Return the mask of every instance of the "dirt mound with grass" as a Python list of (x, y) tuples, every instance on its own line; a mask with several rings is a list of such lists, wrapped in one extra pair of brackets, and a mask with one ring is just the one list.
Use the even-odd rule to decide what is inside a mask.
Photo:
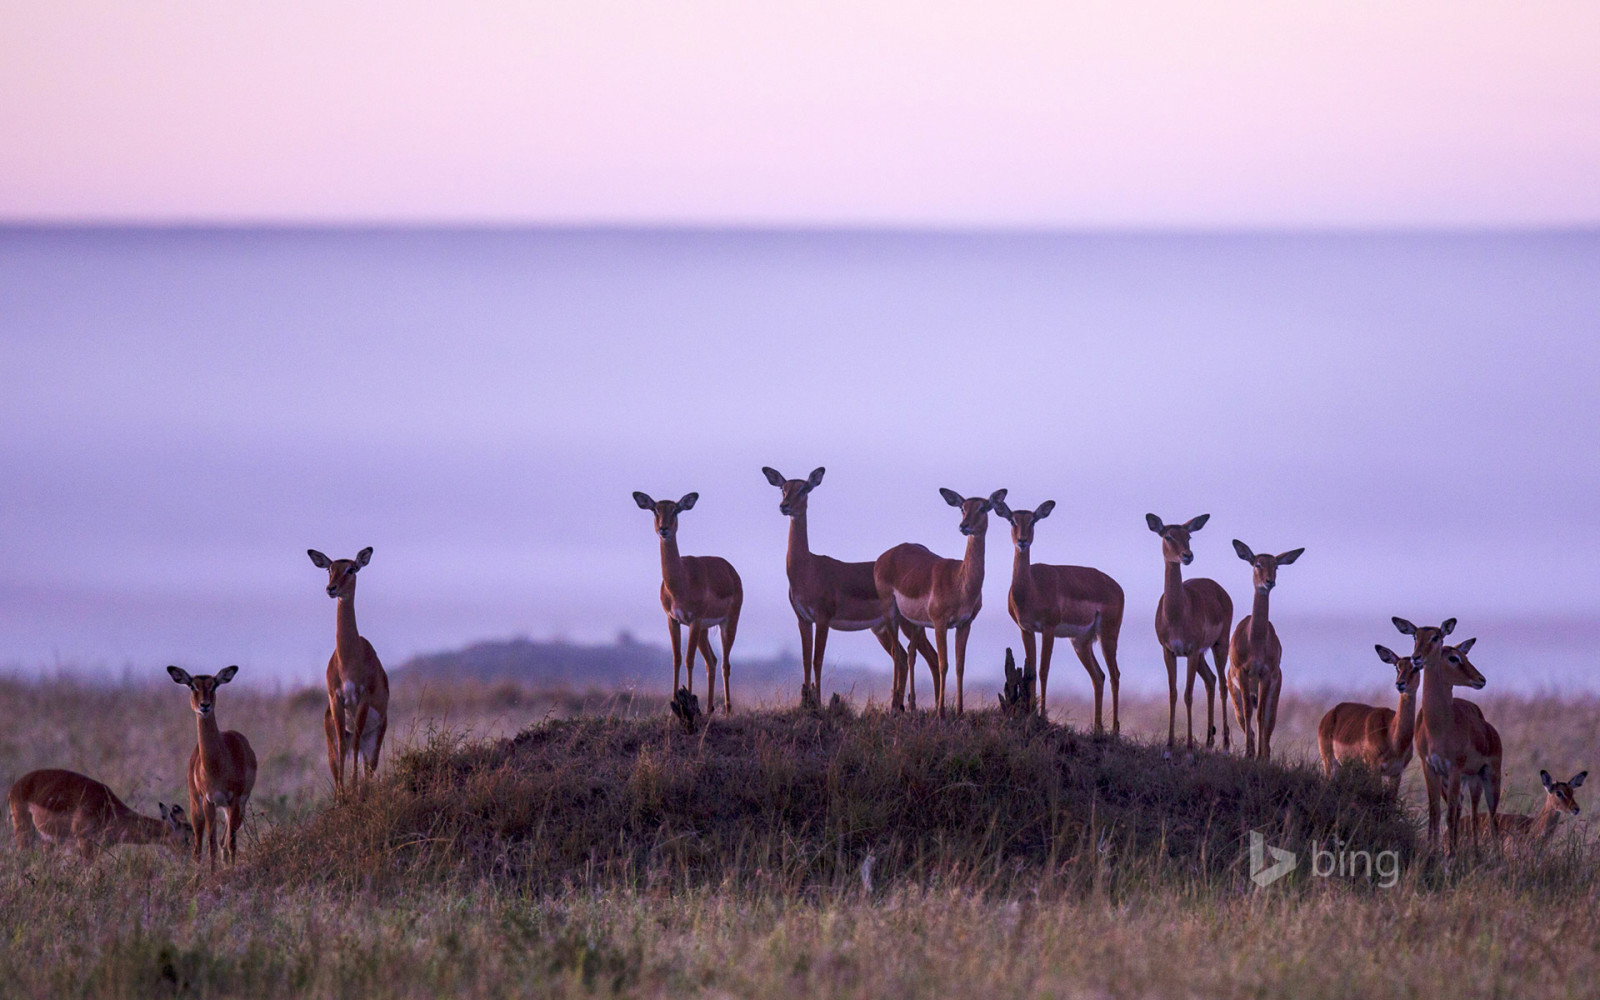
[(1331, 782), (1307, 765), (1261, 764), (1218, 753), (1189, 754), (1116, 738), (1094, 738), (1069, 728), (979, 711), (956, 720), (837, 710), (749, 714), (714, 720), (695, 736), (670, 719), (585, 718), (545, 722), (507, 740), (471, 743), (440, 736), (403, 755), (368, 795), (266, 833), (244, 876), (277, 884), (326, 882), (357, 887), (457, 877), (552, 889), (585, 885), (674, 886), (738, 884), (803, 893), (809, 888), (959, 880), (1015, 889), (1019, 880), (1058, 880), (1112, 891), (1135, 884), (1247, 879), (1249, 832), (1261, 831), (1274, 846), (1304, 850), (1311, 842), (1411, 856), (1416, 843), (1411, 818), (1372, 775), (1355, 770)]

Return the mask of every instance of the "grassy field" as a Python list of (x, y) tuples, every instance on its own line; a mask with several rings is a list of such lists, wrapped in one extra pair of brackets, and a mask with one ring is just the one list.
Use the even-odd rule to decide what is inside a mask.
[[(248, 733), (262, 762), (239, 868), (212, 878), (158, 848), (122, 848), (86, 866), (67, 853), (0, 851), (0, 995), (149, 996), (717, 995), (918, 996), (1567, 996), (1591, 992), (1600, 980), (1600, 895), (1592, 875), (1599, 856), (1586, 812), (1551, 849), (1534, 856), (1441, 858), (1419, 849), (1415, 767), (1401, 804), (1388, 803), (1362, 774), (1327, 784), (1307, 765), (1323, 701), (1284, 701), (1278, 740), (1286, 766), (1261, 767), (1218, 755), (1165, 757), (1166, 699), (1125, 703), (1125, 741), (1092, 740), (1074, 727), (1089, 715), (1083, 703), (1054, 700), (1058, 727), (1020, 725), (983, 712), (949, 723), (864, 712), (751, 711), (691, 736), (674, 727), (659, 700), (535, 693), (511, 687), (397, 688), (383, 783), (362, 801), (331, 805), (316, 693), (262, 694), (236, 682), (218, 697), (221, 724)], [(0, 782), (39, 766), (69, 766), (103, 779), (140, 811), (177, 798), (195, 726), (177, 685), (92, 688), (74, 683), (0, 683), (13, 723), (0, 737)], [(1486, 697), (1480, 702), (1505, 737), (1507, 809), (1534, 807), (1540, 766), (1563, 778), (1589, 765), (1600, 702)], [(1293, 876), (1262, 890), (1251, 883), (1243, 844), (1249, 828), (1292, 850), (1338, 837), (1348, 849), (1395, 850), (1404, 867), (1390, 889), (1369, 878)]]

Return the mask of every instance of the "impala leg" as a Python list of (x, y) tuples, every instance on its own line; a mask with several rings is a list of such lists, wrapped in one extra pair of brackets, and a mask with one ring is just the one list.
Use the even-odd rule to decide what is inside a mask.
[(949, 661), (947, 629), (942, 626), (935, 626), (935, 643), (937, 654), (937, 669), (934, 673), (935, 677), (935, 696), (937, 711), (940, 718), (945, 718), (945, 684), (947, 677)]
[(1094, 655), (1091, 636), (1073, 640), (1073, 648), (1089, 675), (1094, 689), (1094, 729), (1097, 734), (1104, 734), (1104, 728), (1102, 711), (1105, 675)]
[(1270, 742), (1275, 726), (1282, 680), (1280, 673), (1269, 684), (1261, 708), (1261, 758), (1265, 760), (1270, 759)]
[(955, 657), (955, 667), (957, 683), (957, 716), (962, 715), (964, 711), (964, 665), (966, 650), (970, 629), (970, 623), (961, 626), (956, 630)]
[[(937, 652), (927, 638), (926, 629), (919, 626), (914, 628), (908, 640), (909, 657), (908, 662), (908, 670), (914, 666), (916, 655), (920, 654), (930, 670), (930, 681), (935, 683), (935, 691), (938, 691), (937, 680), (934, 672), (939, 661)], [(911, 687), (910, 707), (915, 710), (914, 682)]]
[(217, 862), (217, 811), (215, 805), (208, 801), (204, 804), (205, 814), (207, 851), (211, 871), (215, 873)]
[(229, 864), (235, 864), (237, 860), (237, 833), (243, 822), (243, 803), (236, 803), (225, 810), (226, 830), (226, 848), (225, 861)]
[(814, 689), (819, 705), (821, 701), (821, 674), (829, 628), (828, 619), (819, 619), (816, 629), (813, 677)]
[[(1031, 668), (1036, 678), (1040, 676), (1036, 637), (1034, 632), (1023, 629), (1021, 633), (1022, 646), (1024, 653), (1023, 673), (1025, 677)], [(1043, 711), (1043, 702), (1042, 691), (1029, 691), (1030, 695), (1034, 696), (1041, 712)]]
[(709, 637), (709, 627), (700, 628), (698, 646), (706, 669), (707, 679), (708, 714), (714, 711), (716, 686), (715, 681), (716, 668), (718, 663), (717, 658), (713, 652)]
[(803, 669), (802, 704), (806, 702), (807, 690), (812, 682), (813, 650), (813, 628), (812, 623), (800, 617), (798, 623), (801, 639), (802, 665)]
[[(731, 693), (731, 650), (735, 640), (738, 624), (739, 608), (735, 607), (720, 628), (720, 634), (723, 653), (723, 661), (722, 665), (724, 694), (724, 715), (731, 715), (732, 710)], [(821, 650), (819, 645), (818, 650), (819, 664)]]
[(1228, 681), (1228, 665), (1229, 651), (1227, 639), (1223, 640), (1212, 646), (1213, 658), (1215, 662), (1220, 703), (1219, 710), (1222, 726), (1222, 746), (1225, 751), (1229, 749), (1231, 743), (1229, 727), (1227, 701), (1229, 692)]
[(190, 805), (190, 823), (193, 836), (193, 858), (197, 866), (201, 863), (203, 855), (203, 847), (206, 828), (205, 803), (191, 790), (189, 799)]
[(338, 738), (336, 730), (333, 710), (331, 706), (325, 709), (324, 720), (324, 729), (326, 741), (328, 762), (333, 783), (336, 794), (342, 793), (342, 776), (339, 765), (338, 746)]
[(1496, 757), (1489, 763), (1489, 769), (1487, 795), (1487, 803), (1490, 831), (1497, 845), (1502, 844), (1497, 814), (1501, 790), (1502, 760)]
[(350, 751), (349, 726), (349, 711), (342, 698), (334, 698), (332, 702), (338, 755), (337, 778), (336, 783), (337, 789), (341, 794), (345, 791), (344, 775), (345, 763)]
[(1169, 728), (1168, 745), (1169, 749), (1175, 746), (1175, 713), (1177, 701), (1177, 673), (1176, 654), (1171, 650), (1163, 646), (1162, 650), (1169, 682)]
[(1184, 695), (1187, 723), (1187, 747), (1192, 750), (1195, 746), (1192, 730), (1193, 715), (1192, 708), (1194, 686), (1197, 674), (1196, 665), (1196, 656), (1186, 656), (1186, 681)]
[[(683, 662), (681, 625), (675, 618), (668, 617), (670, 644), (672, 653), (674, 677), (672, 690), (675, 697), (680, 684), (679, 672)], [(692, 688), (692, 675), (690, 683)]]
[(887, 623), (873, 628), (872, 633), (886, 651), (890, 654), (893, 665), (891, 693), (891, 706), (899, 709), (902, 704), (904, 678), (902, 674), (904, 658), (903, 652), (899, 650), (895, 631), (892, 625)]
[(349, 741), (351, 749), (351, 775), (352, 787), (358, 792), (363, 786), (361, 771), (361, 757), (360, 750), (365, 733), (370, 703), (363, 699), (356, 706), (353, 724), (353, 734)]
[(1207, 714), (1206, 720), (1205, 746), (1209, 749), (1215, 745), (1216, 728), (1214, 715), (1216, 700), (1216, 679), (1213, 672), (1205, 661), (1203, 649), (1195, 657), (1195, 669), (1205, 686)]
[[(697, 624), (691, 624), (688, 629), (685, 660), (685, 667), (686, 685), (689, 693), (693, 695), (695, 660), (701, 644), (701, 627)], [(706, 709), (708, 715), (714, 706), (709, 701)], [(708, 699), (714, 701), (714, 689), (708, 693)]]
[(1423, 760), (1422, 769), (1428, 801), (1428, 843), (1430, 847), (1437, 847), (1439, 842), (1440, 808), (1440, 801), (1442, 793), (1440, 776)]
[(1453, 768), (1446, 780), (1445, 808), (1446, 812), (1447, 844), (1447, 853), (1454, 857), (1457, 849), (1457, 842), (1461, 813), (1461, 775), (1457, 769)]
[(1113, 717), (1112, 730), (1113, 734), (1120, 734), (1119, 700), (1120, 672), (1116, 657), (1118, 637), (1114, 631), (1107, 631), (1103, 624), (1100, 639), (1102, 653), (1106, 662), (1106, 669), (1109, 675), (1112, 700), (1112, 713)]
[(1477, 780), (1469, 782), (1469, 791), (1471, 804), (1470, 825), (1468, 829), (1471, 849), (1475, 856), (1478, 852), (1478, 841), (1477, 832), (1479, 824), (1480, 805), (1484, 790), (1482, 780)]
[(1055, 637), (1053, 631), (1045, 630), (1040, 633), (1040, 653), (1038, 669), (1039, 697), (1039, 710), (1041, 717), (1046, 717), (1045, 701), (1048, 675), (1053, 654), (1053, 649)]

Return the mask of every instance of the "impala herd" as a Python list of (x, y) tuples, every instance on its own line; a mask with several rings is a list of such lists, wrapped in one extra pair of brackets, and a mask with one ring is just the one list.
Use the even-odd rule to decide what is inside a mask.
[[(843, 562), (811, 551), (807, 529), (808, 496), (824, 481), (820, 466), (804, 479), (787, 479), (768, 466), (761, 473), (782, 493), (778, 511), (790, 519), (786, 568), (801, 640), (802, 703), (818, 704), (828, 631), (870, 631), (893, 660), (892, 709), (916, 709), (914, 670), (919, 653), (929, 668), (935, 712), (945, 717), (954, 632), (955, 714), (964, 712), (964, 671), (970, 626), (981, 609), (989, 513), (1009, 522), (1014, 553), (1008, 610), (1020, 633), (1026, 666), (1016, 676), (1039, 679), (1034, 703), (1043, 717), (1055, 639), (1068, 639), (1094, 687), (1094, 732), (1104, 734), (1104, 682), (1110, 677), (1112, 734), (1120, 733), (1118, 644), (1125, 606), (1123, 590), (1109, 575), (1090, 567), (1032, 563), (1034, 532), (1056, 506), (1049, 499), (1030, 511), (1008, 507), (1004, 488), (979, 498), (940, 489), (944, 502), (958, 510), (966, 547), (962, 559), (942, 558), (919, 543), (896, 544), (871, 562)], [(1487, 681), (1467, 657), (1475, 639), (1447, 646), (1455, 619), (1430, 628), (1394, 618), (1397, 629), (1415, 640), (1410, 657), (1377, 645), (1378, 657), (1396, 670), (1397, 709), (1344, 702), (1323, 715), (1317, 741), (1326, 774), (1357, 761), (1385, 778), (1394, 794), (1414, 753), (1420, 760), (1428, 799), (1428, 842), (1439, 842), (1442, 805), (1452, 854), (1463, 822), (1463, 794), (1471, 797), (1472, 817), (1465, 827), (1475, 849), (1480, 831), (1501, 846), (1548, 841), (1562, 816), (1580, 811), (1573, 795), (1588, 772), (1561, 783), (1540, 772), (1547, 799), (1536, 816), (1500, 815), (1502, 752), (1499, 734), (1474, 703), (1453, 696), (1454, 687), (1483, 688)], [(1160, 537), (1165, 579), (1154, 622), (1169, 681), (1168, 747), (1176, 746), (1177, 658), (1185, 659), (1186, 745), (1194, 751), (1193, 696), (1197, 676), (1206, 689), (1205, 747), (1214, 747), (1219, 694), (1224, 751), (1232, 748), (1227, 706), (1231, 694), (1246, 757), (1268, 760), (1282, 685), (1282, 645), (1268, 615), (1279, 566), (1293, 565), (1304, 549), (1266, 555), (1234, 539), (1235, 553), (1252, 567), (1252, 611), (1234, 626), (1232, 599), (1215, 580), (1182, 577), (1194, 558), (1190, 537), (1206, 525), (1209, 514), (1171, 525), (1148, 513), (1147, 528)], [(103, 783), (71, 771), (45, 768), (22, 776), (7, 796), (16, 838), (24, 846), (39, 838), (76, 847), (86, 859), (114, 844), (161, 843), (191, 850), (198, 864), (206, 847), (215, 870), (220, 836), (224, 861), (232, 861), (257, 773), (257, 758), (246, 736), (219, 728), (216, 691), (235, 677), (238, 666), (199, 676), (169, 665), (170, 678), (187, 688), (198, 731), (187, 772), (189, 809), (160, 804), (160, 819), (136, 815)], [(706, 665), (708, 708), (714, 711), (717, 663), (709, 631), (720, 631), (723, 711), (731, 714), (731, 657), (743, 601), (742, 579), (727, 559), (682, 555), (677, 546), (679, 515), (694, 508), (699, 494), (659, 501), (635, 491), (635, 504), (652, 514), (661, 554), (661, 602), (670, 626), (674, 691), (686, 666), (684, 698), (692, 698), (697, 652)], [(324, 732), (335, 795), (345, 794), (345, 761), (351, 760), (350, 788), (355, 793), (376, 771), (389, 719), (388, 678), (371, 643), (357, 629), (354, 606), (357, 573), (371, 562), (371, 547), (346, 560), (307, 550), (313, 565), (328, 572), (327, 595), (337, 601), (334, 651), (327, 666)]]

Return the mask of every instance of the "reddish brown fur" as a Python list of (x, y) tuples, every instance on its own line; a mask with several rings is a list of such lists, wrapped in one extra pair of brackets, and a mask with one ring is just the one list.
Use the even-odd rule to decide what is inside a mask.
[(715, 669), (717, 662), (709, 641), (709, 629), (719, 627), (723, 654), (724, 712), (731, 715), (731, 650), (736, 636), (743, 595), (741, 578), (728, 561), (716, 556), (680, 556), (676, 540), (678, 514), (693, 508), (699, 495), (691, 492), (678, 501), (655, 501), (646, 494), (636, 491), (633, 496), (639, 508), (653, 512), (654, 528), (660, 539), (662, 568), (661, 603), (667, 615), (673, 656), (674, 690), (678, 687), (680, 667), (684, 665), (681, 626), (689, 625), (687, 668), (688, 690), (693, 693), (693, 661), (697, 651), (702, 652), (707, 671), (708, 713), (714, 711)]
[[(1001, 499), (993, 504), (997, 514), (1010, 522), (1015, 555), (1007, 608), (1020, 629), (1025, 655), (1024, 672), (1035, 664), (1039, 681), (1038, 704), (1041, 717), (1047, 717), (1046, 692), (1054, 641), (1058, 637), (1068, 638), (1090, 678), (1094, 691), (1094, 729), (1104, 732), (1102, 708), (1105, 674), (1094, 657), (1093, 644), (1098, 638), (1111, 678), (1113, 733), (1120, 732), (1119, 701), (1120, 675), (1116, 654), (1124, 607), (1124, 590), (1107, 574), (1089, 567), (1030, 563), (1036, 524), (1053, 510), (1055, 501), (1046, 501), (1033, 511), (1013, 511)], [(1040, 649), (1036, 650), (1035, 634), (1040, 636)]]
[(945, 690), (950, 664), (948, 633), (955, 630), (955, 664), (957, 684), (956, 712), (964, 711), (963, 684), (965, 652), (971, 623), (981, 608), (987, 514), (995, 501), (1003, 500), (1006, 490), (997, 490), (991, 497), (966, 499), (948, 489), (940, 489), (944, 500), (962, 511), (960, 530), (969, 539), (963, 560), (943, 559), (921, 544), (907, 543), (895, 546), (879, 556), (874, 565), (874, 583), (887, 619), (893, 624), (891, 653), (894, 663), (893, 703), (902, 709), (909, 668), (906, 652), (898, 640), (902, 622), (934, 629), (938, 670), (934, 671), (935, 700), (939, 714), (943, 716), (946, 704)]
[[(820, 678), (829, 629), (852, 632), (868, 628), (892, 656), (892, 646), (888, 622), (874, 584), (872, 562), (845, 562), (809, 551), (807, 519), (808, 496), (821, 482), (826, 469), (816, 468), (807, 479), (786, 480), (777, 470), (764, 466), (762, 472), (769, 483), (783, 491), (778, 510), (791, 519), (786, 559), (790, 603), (797, 616), (800, 634), (804, 692), (809, 689), (820, 700)], [(931, 665), (936, 656), (921, 629), (911, 635), (911, 659), (920, 651)]]
[(85, 860), (92, 860), (98, 850), (119, 844), (159, 844), (181, 851), (192, 834), (181, 807), (160, 805), (161, 818), (144, 817), (130, 809), (104, 784), (79, 773), (61, 769), (41, 769), (24, 774), (10, 789), (8, 801), (15, 838), (19, 846), (31, 846), (39, 836), (49, 842), (69, 844), (77, 849)]
[(333, 560), (316, 550), (307, 550), (313, 564), (330, 572), (326, 592), (336, 600), (336, 643), (326, 671), (328, 706), (323, 717), (330, 769), (337, 794), (344, 792), (344, 761), (352, 755), (351, 784), (359, 788), (363, 762), (369, 780), (377, 768), (388, 721), (389, 679), (373, 646), (358, 630), (354, 608), (357, 573), (371, 561), (372, 547), (361, 550), (354, 559)]
[(1348, 702), (1337, 705), (1323, 716), (1318, 725), (1318, 742), (1325, 773), (1331, 778), (1342, 764), (1359, 761), (1390, 781), (1391, 793), (1397, 793), (1403, 773), (1412, 757), (1417, 708), (1416, 698), (1421, 682), (1421, 667), (1410, 657), (1400, 657), (1380, 644), (1376, 649), (1380, 658), (1395, 667), (1399, 703), (1397, 709)]
[[(1585, 782), (1587, 771), (1580, 772), (1567, 782), (1555, 782), (1547, 771), (1540, 770), (1540, 777), (1547, 794), (1538, 813), (1533, 815), (1500, 813), (1497, 818), (1498, 832), (1505, 848), (1540, 846), (1552, 839), (1563, 815), (1579, 815), (1580, 811), (1573, 792)], [(1474, 815), (1475, 832), (1493, 836), (1487, 816), (1479, 817)]]
[(1221, 689), (1224, 749), (1229, 745), (1226, 700), (1226, 673), (1228, 657), (1228, 636), (1232, 621), (1232, 601), (1221, 586), (1206, 577), (1183, 581), (1181, 567), (1192, 562), (1191, 535), (1202, 528), (1210, 516), (1205, 513), (1181, 525), (1166, 525), (1154, 514), (1145, 515), (1150, 530), (1161, 535), (1165, 568), (1164, 592), (1156, 610), (1155, 629), (1163, 654), (1169, 679), (1169, 747), (1175, 745), (1175, 712), (1177, 696), (1177, 656), (1186, 657), (1187, 675), (1184, 698), (1188, 720), (1188, 747), (1193, 748), (1192, 702), (1195, 677), (1200, 675), (1207, 690), (1207, 747), (1214, 745), (1216, 678), (1203, 656), (1209, 648), (1224, 682)]
[(1252, 565), (1253, 611), (1240, 621), (1233, 633), (1229, 655), (1232, 671), (1221, 670), (1228, 690), (1233, 694), (1239, 723), (1245, 735), (1245, 755), (1263, 760), (1270, 759), (1270, 745), (1282, 683), (1281, 665), (1282, 645), (1269, 617), (1269, 595), (1275, 584), (1277, 566), (1293, 564), (1304, 550), (1296, 549), (1274, 556), (1266, 554), (1256, 555), (1243, 543), (1235, 538), (1233, 545), (1240, 558)]
[(211, 869), (215, 871), (217, 856), (217, 812), (220, 808), (225, 815), (224, 860), (231, 863), (237, 860), (237, 834), (244, 821), (257, 773), (257, 760), (248, 740), (236, 731), (219, 732), (215, 709), (216, 688), (231, 681), (239, 668), (231, 665), (215, 675), (192, 676), (174, 665), (166, 669), (173, 680), (190, 688), (190, 706), (196, 715), (198, 733), (197, 744), (190, 758), (187, 774), (191, 817), (194, 833), (194, 858), (197, 864), (201, 861), (203, 843), (209, 846)]

